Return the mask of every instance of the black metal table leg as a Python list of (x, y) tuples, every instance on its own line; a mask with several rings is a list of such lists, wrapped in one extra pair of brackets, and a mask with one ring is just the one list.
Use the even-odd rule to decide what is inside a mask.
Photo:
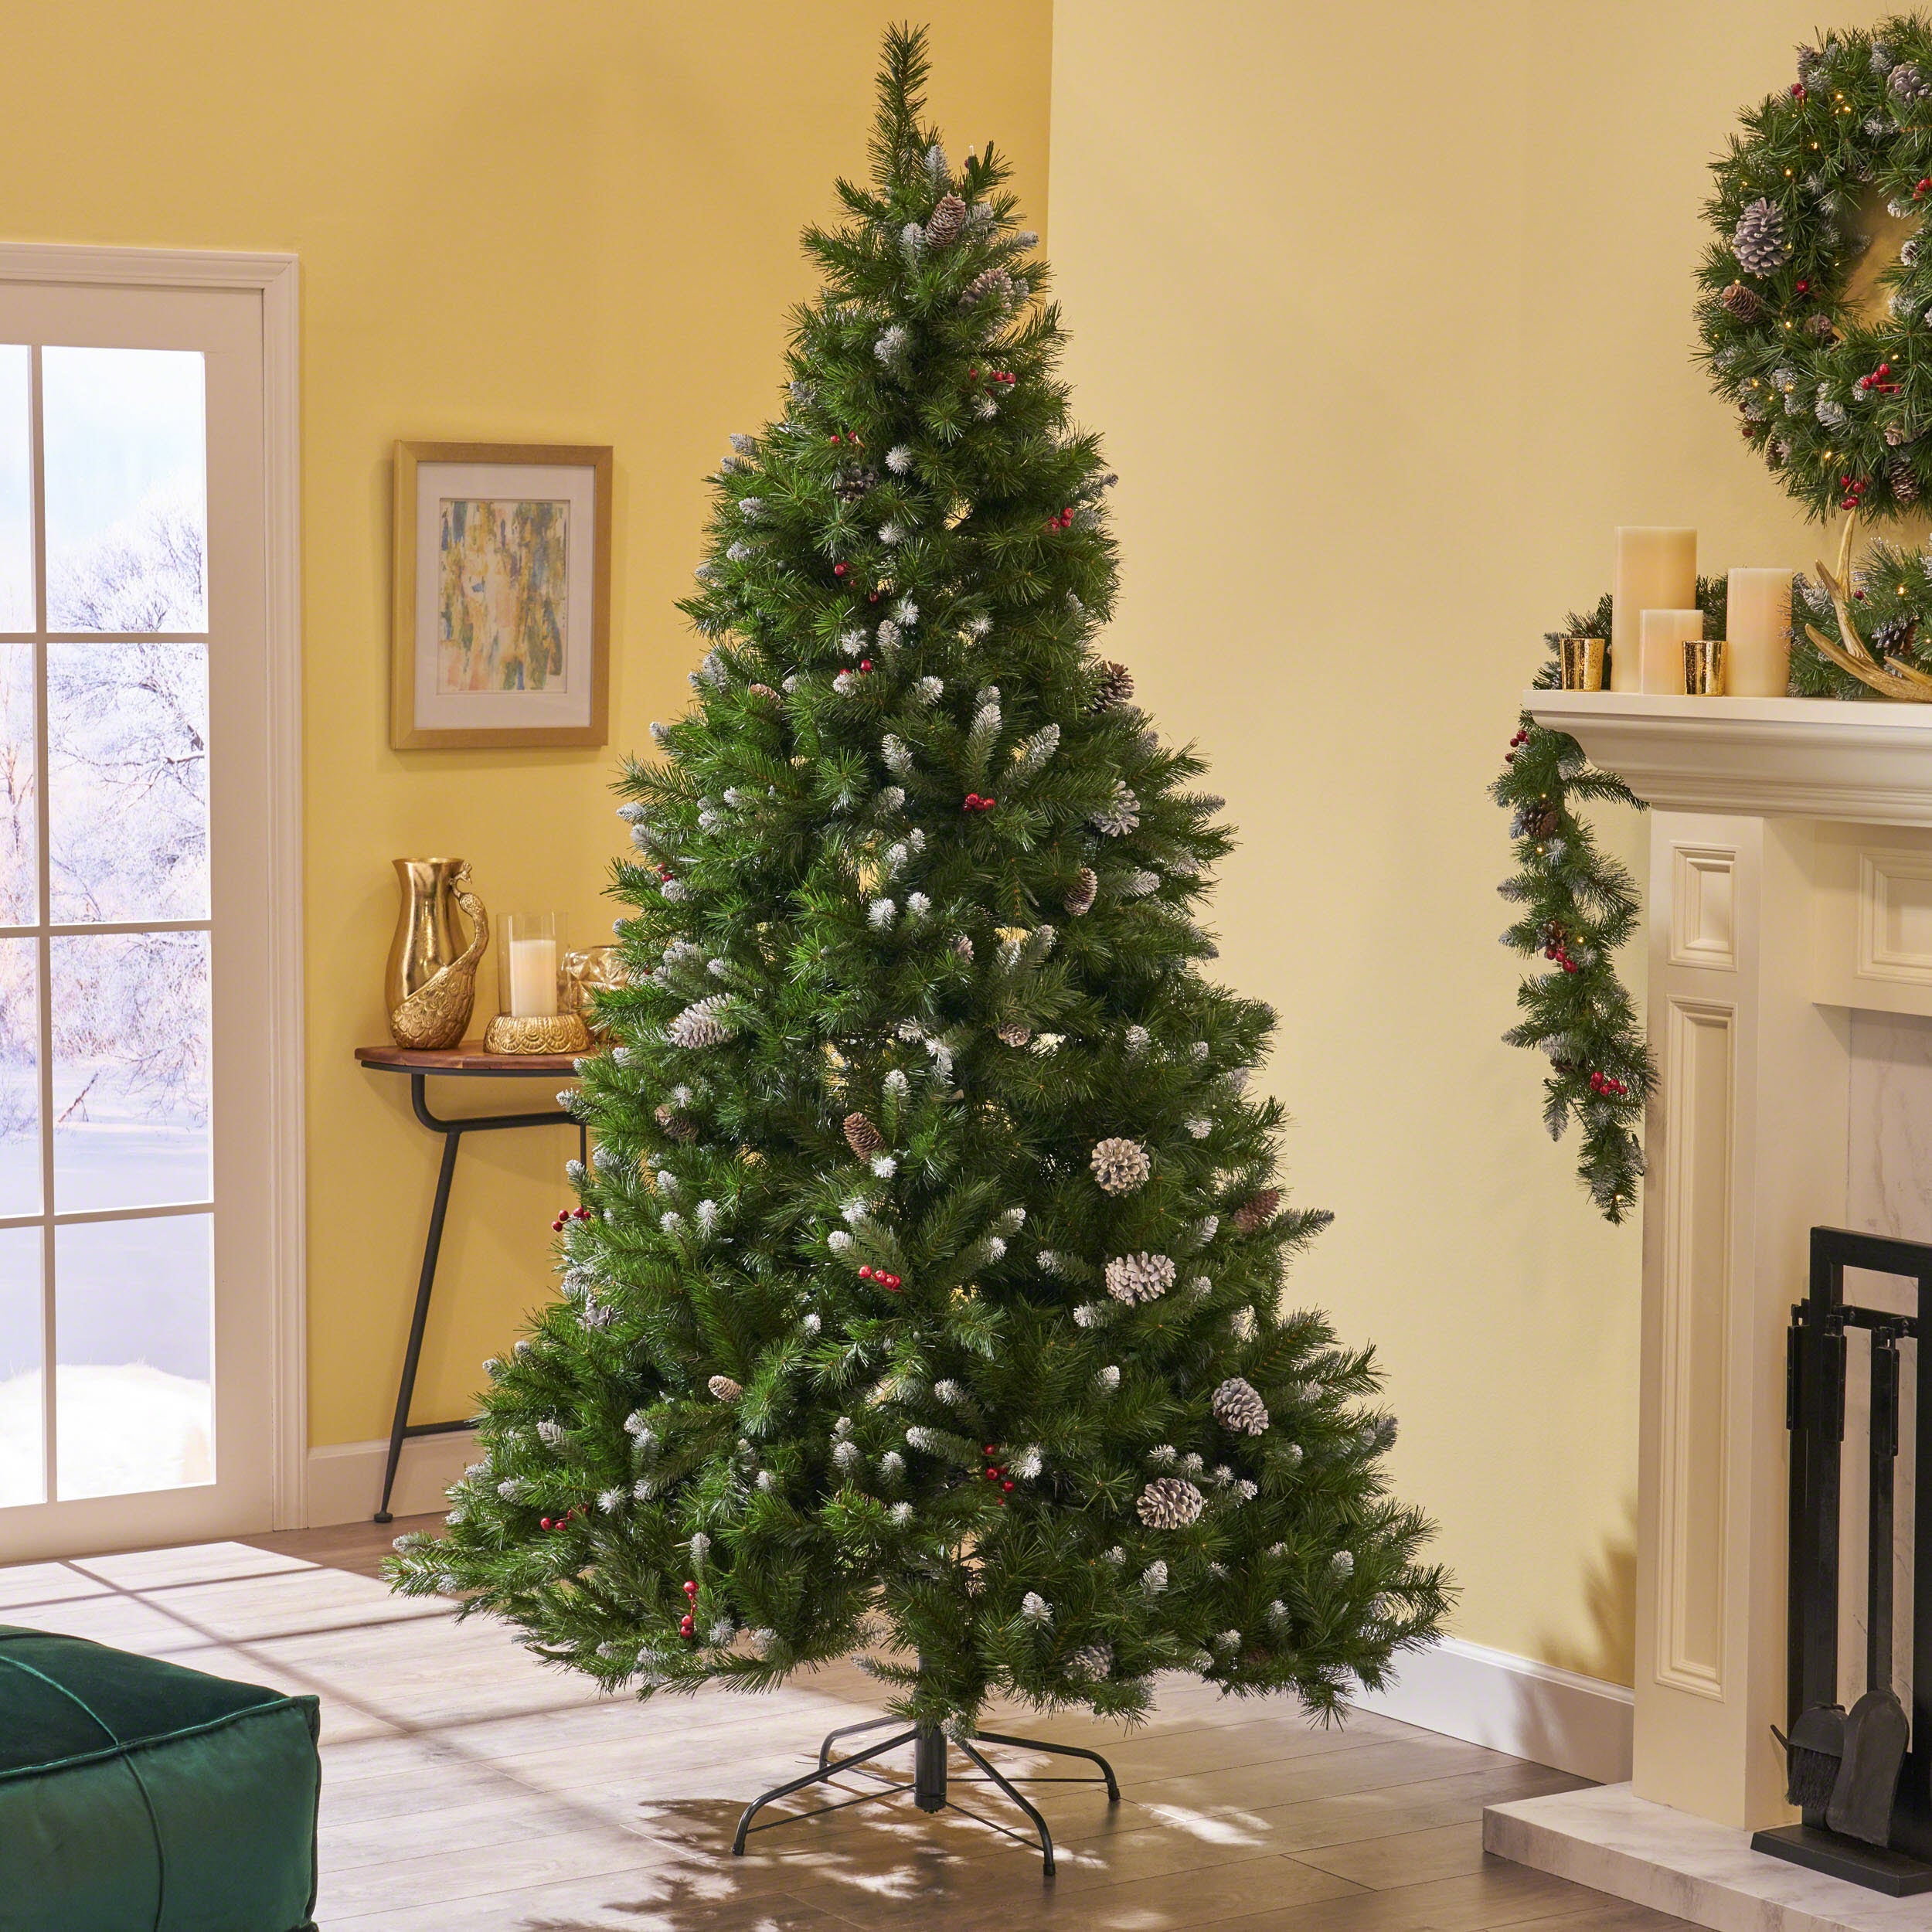
[(380, 1502), (373, 1520), (384, 1525), (393, 1521), (390, 1505), (402, 1448), (406, 1440), (434, 1434), (455, 1433), (473, 1426), (468, 1420), (416, 1424), (409, 1420), (458, 1151), (464, 1134), (567, 1123), (578, 1128), (580, 1162), (588, 1162), (587, 1125), (560, 1110), (444, 1119), (435, 1115), (427, 1103), (425, 1073), (410, 1072), (412, 1107), (417, 1118), (427, 1129), (442, 1136), (444, 1145), (390, 1434)]
[(384, 1525), (393, 1521), (389, 1505), (403, 1444), (409, 1430), (409, 1418), (462, 1130), (456, 1127), (444, 1131), (443, 1150), (389, 1443), (381, 1498), (374, 1520)]

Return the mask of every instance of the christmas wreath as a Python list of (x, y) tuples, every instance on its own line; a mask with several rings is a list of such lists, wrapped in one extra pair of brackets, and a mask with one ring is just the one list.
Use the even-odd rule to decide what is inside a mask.
[(1713, 165), (1717, 185), (1705, 209), (1716, 236), (1702, 264), (1698, 316), (1704, 358), (1717, 389), (1740, 408), (1742, 431), (1795, 498), (1821, 519), (1835, 508), (1896, 516), (1932, 486), (1932, 264), (1916, 230), (1871, 283), (1881, 311), (1875, 318), (1850, 300), (1855, 272), (1871, 243), (1866, 229), (1880, 204), (1895, 220), (1913, 218), (1932, 205), (1932, 21), (1909, 15), (1800, 47), (1794, 83), (1747, 111), (1724, 157)]

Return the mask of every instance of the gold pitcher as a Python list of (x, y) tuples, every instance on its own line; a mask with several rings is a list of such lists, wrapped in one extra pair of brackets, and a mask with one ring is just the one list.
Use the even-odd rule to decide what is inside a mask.
[[(393, 861), (403, 896), (399, 922), (388, 962), (385, 988), (393, 1036), (399, 1046), (410, 1049), (444, 1049), (461, 1042), (473, 1011), (478, 964), (488, 944), (489, 932), (486, 910), (469, 887), (468, 862), (454, 859), (399, 859)], [(455, 913), (460, 906), (472, 928), (467, 944), (462, 943)]]

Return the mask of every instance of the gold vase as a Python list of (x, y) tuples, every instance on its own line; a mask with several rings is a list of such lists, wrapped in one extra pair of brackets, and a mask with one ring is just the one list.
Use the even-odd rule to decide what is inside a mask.
[[(470, 890), (468, 862), (452, 859), (394, 860), (403, 900), (388, 963), (385, 988), (393, 1036), (402, 1047), (421, 1049), (449, 1048), (461, 1043), (474, 1010), (476, 968), (488, 941), (488, 915), (480, 900)], [(459, 907), (472, 928), (465, 944), (456, 919)]]

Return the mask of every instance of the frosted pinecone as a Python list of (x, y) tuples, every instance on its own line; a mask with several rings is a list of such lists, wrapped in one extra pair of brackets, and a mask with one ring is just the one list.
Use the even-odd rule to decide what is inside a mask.
[(1066, 911), (1070, 917), (1081, 917), (1091, 910), (1097, 895), (1097, 877), (1090, 868), (1082, 867), (1074, 886), (1069, 890), (1063, 902)]
[(1894, 498), (1900, 505), (1908, 505), (1917, 502), (1920, 493), (1918, 480), (1911, 464), (1901, 457), (1894, 461), (1889, 467), (1887, 475)]
[(847, 466), (841, 471), (833, 485), (834, 492), (842, 503), (852, 504), (862, 499), (877, 486), (879, 480), (877, 471), (869, 466)]
[(1002, 268), (993, 267), (983, 270), (969, 283), (961, 299), (961, 308), (969, 307), (989, 297), (995, 298), (997, 306), (1002, 309), (1012, 306), (1015, 297), (1015, 286), (1011, 276)]
[(1872, 631), (1870, 641), (1875, 654), (1886, 658), (1908, 654), (1916, 632), (1916, 620), (1906, 615), (1897, 615), (1877, 624)]
[(1145, 1487), (1137, 1502), (1137, 1512), (1143, 1523), (1152, 1529), (1172, 1529), (1189, 1526), (1199, 1519), (1203, 1505), (1202, 1493), (1192, 1483), (1179, 1478), (1164, 1477), (1154, 1479)]
[(968, 212), (965, 202), (957, 195), (949, 192), (940, 199), (924, 229), (924, 238), (928, 248), (947, 247), (956, 241), (965, 226)]
[(1081, 1647), (1070, 1654), (1066, 1662), (1068, 1675), (1091, 1681), (1102, 1680), (1111, 1674), (1114, 1656), (1111, 1646), (1104, 1642)]
[(1723, 291), (1719, 299), (1726, 310), (1737, 321), (1746, 325), (1753, 322), (1762, 312), (1763, 304), (1757, 293), (1740, 282), (1734, 281)]
[(1124, 781), (1117, 781), (1112, 799), (1089, 821), (1094, 830), (1102, 836), (1113, 838), (1124, 837), (1135, 830), (1140, 821), (1139, 803), (1135, 795)]
[(697, 1126), (689, 1117), (668, 1103), (659, 1104), (655, 1111), (655, 1117), (660, 1128), (671, 1138), (685, 1144), (695, 1141), (698, 1134)]
[(1130, 1305), (1151, 1301), (1165, 1294), (1173, 1285), (1176, 1274), (1175, 1264), (1168, 1256), (1141, 1252), (1111, 1259), (1105, 1266), (1105, 1281), (1109, 1294), (1115, 1299)]
[(730, 1377), (720, 1374), (710, 1377), (706, 1385), (713, 1396), (720, 1402), (734, 1402), (743, 1396), (743, 1386)]
[(1768, 199), (1760, 197), (1744, 210), (1734, 229), (1732, 247), (1736, 260), (1745, 271), (1759, 276), (1770, 274), (1789, 263), (1793, 255), (1781, 210)]
[(1023, 1022), (1015, 1021), (1002, 1023), (996, 1029), (998, 1037), (1009, 1047), (1019, 1048), (1025, 1046), (1032, 1039), (1032, 1028)]
[(1099, 713), (1120, 707), (1131, 699), (1134, 687), (1132, 675), (1124, 665), (1111, 661), (1104, 661), (1101, 666), (1102, 675), (1087, 707), (1090, 713)]
[(1145, 1183), (1151, 1168), (1148, 1152), (1136, 1142), (1123, 1138), (1110, 1137), (1097, 1144), (1091, 1152), (1090, 1164), (1100, 1188), (1110, 1194), (1121, 1195), (1134, 1192)]
[(1815, 405), (1814, 413), (1819, 422), (1828, 427), (1835, 429), (1842, 427), (1847, 419), (1846, 412), (1843, 406), (1828, 394), (1821, 393)]
[(1211, 1411), (1223, 1427), (1236, 1434), (1259, 1435), (1267, 1429), (1269, 1413), (1260, 1394), (1243, 1379), (1236, 1376), (1223, 1382), (1216, 1389), (1210, 1400)]
[(1053, 1611), (1050, 1605), (1036, 1593), (1029, 1592), (1023, 1597), (1020, 1613), (1022, 1618), (1029, 1622), (1043, 1626), (1050, 1624), (1053, 1617)]
[(729, 1038), (729, 1029), (722, 1016), (727, 1005), (727, 995), (713, 995), (692, 1004), (675, 1016), (667, 1028), (667, 1039), (672, 1046), (693, 1049), (709, 1049)]
[(1901, 103), (1909, 105), (1917, 105), (1932, 96), (1932, 82), (1916, 63), (1906, 61), (1893, 66), (1887, 77), (1886, 85), (1889, 92)]

